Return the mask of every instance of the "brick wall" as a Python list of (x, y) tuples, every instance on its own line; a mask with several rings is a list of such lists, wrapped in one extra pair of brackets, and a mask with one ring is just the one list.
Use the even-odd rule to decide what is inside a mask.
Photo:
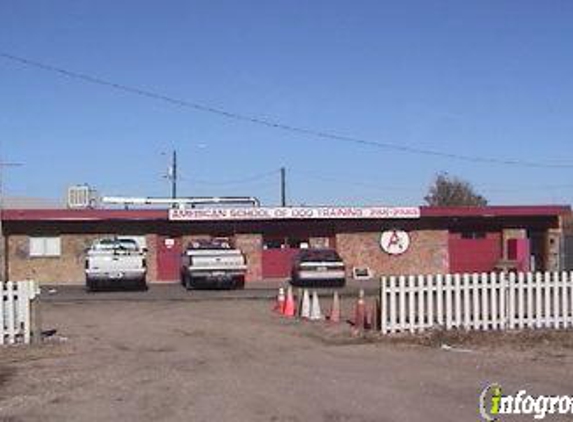
[(146, 237), (146, 245), (148, 251), (146, 255), (147, 269), (147, 282), (157, 280), (157, 235), (153, 234), (147, 234)]
[(246, 282), (258, 281), (262, 280), (262, 235), (258, 234), (237, 234), (235, 237), (235, 246), (243, 252), (246, 256), (248, 267), (246, 278)]
[[(401, 256), (391, 256), (382, 251), (379, 245), (380, 232), (356, 233), (344, 233), (336, 235), (336, 247), (347, 265), (349, 274), (353, 266), (369, 266), (377, 274), (410, 274), (447, 272), (449, 264), (448, 251), (448, 231), (411, 231), (411, 245), (409, 250)], [(13, 280), (32, 278), (44, 283), (83, 284), (85, 279), (84, 270), (85, 251), (94, 239), (106, 236), (107, 234), (71, 234), (61, 236), (61, 256), (57, 258), (29, 258), (29, 236), (12, 234), (9, 238), (9, 277)], [(262, 234), (236, 234), (235, 245), (245, 253), (248, 263), (247, 282), (262, 280)], [(149, 282), (155, 280), (157, 274), (156, 235), (146, 235), (148, 251), (147, 257)], [(190, 240), (201, 236), (183, 236), (183, 246)]]
[(336, 237), (336, 248), (346, 264), (349, 277), (354, 266), (369, 266), (376, 276), (387, 274), (424, 274), (447, 273), (449, 269), (448, 232), (439, 230), (409, 231), (411, 241), (409, 249), (404, 254), (396, 256), (389, 255), (382, 250), (379, 243), (381, 232), (353, 233), (339, 233)]
[(29, 257), (29, 237), (25, 235), (9, 235), (8, 271), (10, 280), (34, 279), (42, 283), (73, 284), (83, 284), (85, 280), (85, 251), (91, 244), (94, 239), (105, 236), (104, 234), (75, 235), (61, 235), (61, 257)]

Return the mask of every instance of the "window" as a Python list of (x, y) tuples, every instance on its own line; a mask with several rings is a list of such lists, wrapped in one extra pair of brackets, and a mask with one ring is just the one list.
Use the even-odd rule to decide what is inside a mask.
[(265, 239), (263, 245), (263, 249), (267, 250), (270, 249), (283, 249), (284, 247), (284, 239)]
[(305, 262), (311, 262), (315, 261), (324, 262), (338, 262), (342, 261), (340, 257), (336, 251), (332, 250), (326, 250), (310, 249), (304, 251), (299, 254), (300, 261)]
[(127, 238), (105, 238), (98, 241), (93, 245), (93, 249), (97, 251), (115, 251), (119, 250), (126, 251), (138, 251), (138, 244), (135, 239)]
[(59, 257), (61, 254), (61, 241), (60, 237), (29, 237), (29, 257)]
[(299, 248), (303, 249), (305, 248), (304, 244), (306, 244), (306, 248), (308, 248), (309, 244), (309, 239), (307, 238), (293, 238), (289, 237), (288, 240), (288, 244), (290, 248)]
[(138, 235), (134, 236), (128, 235), (120, 235), (119, 238), (120, 240), (124, 239), (128, 239), (132, 240), (136, 242), (139, 248), (143, 249), (147, 248), (146, 236), (144, 235)]
[(475, 231), (473, 232), (462, 232), (461, 234), (461, 238), (464, 239), (485, 239), (487, 236), (485, 232), (479, 231)]

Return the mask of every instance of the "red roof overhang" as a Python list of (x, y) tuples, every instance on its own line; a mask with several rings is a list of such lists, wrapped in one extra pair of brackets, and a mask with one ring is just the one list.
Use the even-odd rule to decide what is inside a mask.
[(46, 210), (38, 209), (16, 210), (2, 210), (2, 219), (5, 221), (94, 221), (117, 220), (166, 220), (168, 217), (168, 210), (120, 210), (84, 209), (80, 210), (60, 209), (50, 209)]
[[(1, 211), (3, 221), (79, 221), (111, 221), (115, 220), (136, 221), (168, 220), (168, 209), (139, 209), (127, 210), (105, 209), (84, 209), (80, 210), (60, 209), (28, 209), (24, 210), (11, 209)], [(483, 218), (506, 217), (554, 217), (571, 214), (571, 206), (542, 206), (498, 206), (476, 207), (432, 207), (424, 206), (420, 207), (421, 218)]]
[(557, 216), (571, 214), (571, 206), (566, 206), (541, 205), (539, 206), (497, 206), (475, 207), (429, 207), (425, 206), (420, 208), (422, 218), (427, 217), (448, 217), (452, 218), (475, 217), (487, 218), (500, 217), (555, 217)]

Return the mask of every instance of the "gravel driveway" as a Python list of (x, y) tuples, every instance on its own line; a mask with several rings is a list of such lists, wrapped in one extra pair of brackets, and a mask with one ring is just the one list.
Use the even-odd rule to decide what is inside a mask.
[(554, 344), (550, 341), (525, 347), (499, 342), (478, 344), (469, 352), (459, 352), (414, 343), (353, 338), (348, 328), (284, 320), (270, 312), (271, 302), (262, 300), (194, 301), (151, 301), (133, 302), (114, 301), (44, 303), (43, 314), (46, 328), (55, 327), (67, 341), (55, 342), (38, 348), (0, 348), (0, 420), (13, 422), (28, 421), (186, 421), (276, 421), (372, 422), (397, 421), (478, 421), (477, 404), (480, 388), (496, 380), (509, 390), (525, 388), (535, 394), (572, 394), (573, 350), (570, 342)]

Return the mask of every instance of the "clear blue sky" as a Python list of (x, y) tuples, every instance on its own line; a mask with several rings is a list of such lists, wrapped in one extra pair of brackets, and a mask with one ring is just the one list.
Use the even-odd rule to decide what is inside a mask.
[[(0, 0), (0, 50), (109, 80), (224, 109), (304, 127), (414, 147), (461, 154), (545, 162), (573, 163), (573, 1), (277, 1), (168, 1), (164, 2), (63, 0), (46, 2)], [(105, 194), (166, 196), (170, 188), (163, 177), (169, 161), (165, 153), (176, 147), (180, 156), (181, 195), (255, 194), (268, 204), (279, 201), (278, 173), (242, 183), (218, 184), (271, 172), (284, 165), (289, 169), (289, 196), (292, 203), (323, 204), (420, 204), (434, 173), (443, 170), (471, 181), (494, 203), (569, 203), (573, 189), (573, 168), (545, 169), (466, 162), (400, 152), (289, 133), (178, 107), (74, 80), (0, 59), (0, 136), (2, 160), (23, 162), (25, 166), (6, 171), (7, 194), (59, 198), (68, 184), (88, 182)]]

